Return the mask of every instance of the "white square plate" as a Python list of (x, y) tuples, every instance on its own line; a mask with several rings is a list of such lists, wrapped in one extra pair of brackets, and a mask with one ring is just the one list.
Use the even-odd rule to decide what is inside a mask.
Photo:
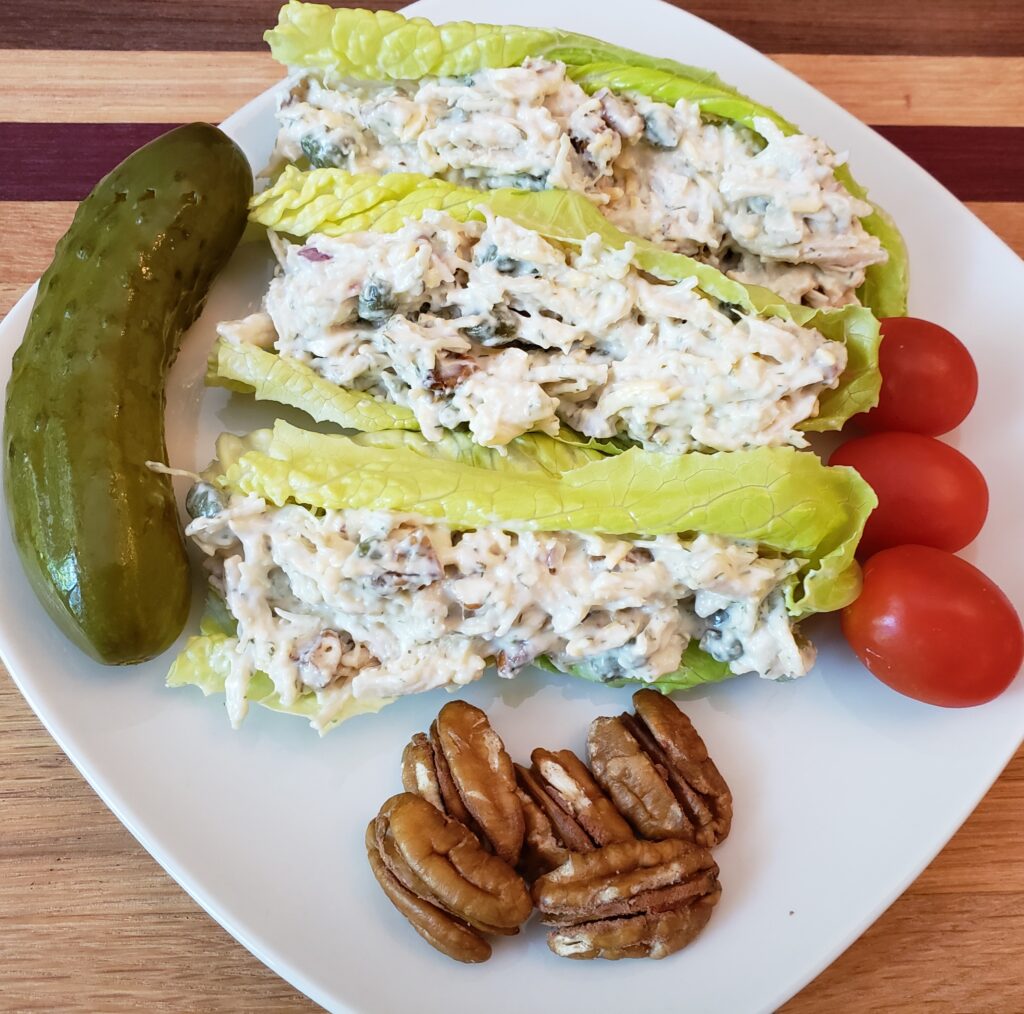
[[(300, 989), (331, 1010), (443, 1012), (457, 1006), (500, 1014), (524, 1010), (744, 1012), (772, 1009), (800, 988), (855, 939), (913, 879), (960, 825), (1015, 750), (1024, 732), (1024, 680), (990, 706), (945, 712), (898, 697), (866, 674), (841, 642), (834, 619), (815, 620), (810, 629), (822, 652), (814, 675), (784, 686), (742, 677), (682, 698), (735, 793), (736, 819), (731, 837), (719, 851), (724, 897), (707, 929), (687, 951), (661, 962), (568, 962), (551, 956), (535, 923), (517, 939), (499, 941), (490, 963), (457, 967), (426, 946), (381, 895), (366, 866), (362, 830), (381, 802), (400, 788), (399, 757), (411, 733), (426, 728), (444, 699), (432, 694), (404, 700), (377, 716), (358, 718), (321, 742), (300, 720), (255, 711), (239, 733), (231, 733), (220, 701), (162, 687), (171, 655), (128, 671), (93, 665), (56, 633), (27, 588), (3, 518), (0, 531), (0, 652), (26, 698), (96, 791), (169, 873), (246, 947)], [(913, 271), (912, 312), (948, 326), (971, 347), (981, 378), (978, 406), (952, 440), (980, 466), (990, 483), (992, 507), (985, 531), (965, 554), (1020, 603), (1024, 602), (1024, 563), (1019, 519), (1024, 455), (1024, 343), (1017, 332), (1024, 264), (942, 187), (878, 135), (770, 60), (701, 20), (652, 0), (576, 2), (569, 0), (503, 0), (482, 6), (473, 0), (426, 0), (410, 9), (439, 21), (463, 18), (562, 27), (711, 69), (840, 149), (849, 149), (855, 175), (896, 218), (909, 243)], [(202, 373), (215, 322), (254, 309), (263, 287), (267, 261), (258, 245), (241, 248), (186, 341), (169, 383), (168, 436), (172, 464), (188, 468), (206, 465), (218, 431), (268, 425), (274, 409), (202, 387)], [(510, 683), (488, 678), (468, 690), (466, 697), (487, 709), (514, 756), (523, 760), (534, 746), (581, 748), (591, 718), (627, 709), (629, 693), (532, 672)], [(263, 94), (224, 123), (257, 168), (265, 162), (274, 134), (272, 98)], [(3, 382), (31, 310), (30, 292), (0, 326)]]

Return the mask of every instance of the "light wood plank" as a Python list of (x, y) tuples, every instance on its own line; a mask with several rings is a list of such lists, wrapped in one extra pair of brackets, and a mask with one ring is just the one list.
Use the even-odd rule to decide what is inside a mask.
[(71, 223), (76, 207), (75, 202), (32, 202), (10, 201), (0, 203), (0, 283), (28, 285), (41, 275), (51, 260), (55, 245)]
[[(772, 58), (821, 91), (866, 123), (882, 125), (976, 126), (1024, 126), (1024, 57), (952, 57), (867, 55), (777, 54)], [(799, 123), (799, 110), (787, 110), (788, 114)]]
[(19, 283), (9, 283), (0, 281), (0, 322), (14, 306), (29, 286)]
[(0, 61), (0, 121), (23, 122), (187, 122), (193, 120), (221, 121), (284, 76), (285, 70), (265, 52), (111, 52), (95, 51), (5, 50)]
[(966, 206), (1008, 244), (1020, 257), (1024, 258), (1024, 203), (990, 202), (969, 202)]
[[(930, 1014), (963, 1014), (969, 1012), (1008, 1014), (1024, 1010), (1024, 980), (1021, 976), (1021, 946), (1024, 939), (1024, 892), (1009, 888), (999, 895), (978, 896), (967, 892), (945, 897), (906, 893), (868, 932), (807, 988), (781, 1009), (784, 1014), (923, 1012)], [(978, 837), (971, 822), (960, 832), (961, 837)], [(942, 856), (934, 864), (942, 870)]]
[[(181, 122), (192, 119), (219, 121), (281, 78), (284, 70), (265, 52), (129, 52), (10, 50), (0, 62), (0, 121), (131, 122)], [(1024, 126), (1024, 57), (1000, 57), (784, 54), (773, 54), (773, 58), (868, 123), (894, 125)], [(786, 110), (791, 117), (799, 121), (799, 110)]]

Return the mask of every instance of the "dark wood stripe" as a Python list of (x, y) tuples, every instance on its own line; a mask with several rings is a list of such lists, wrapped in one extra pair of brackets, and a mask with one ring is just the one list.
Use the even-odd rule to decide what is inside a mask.
[[(1024, 54), (1024, 4), (1019, 0), (927, 0), (853, 0), (829, 0), (815, 3), (799, 0), (669, 0), (764, 52), (790, 53), (1015, 56)], [(728, 80), (727, 68), (715, 68)]]
[[(0, 3), (0, 48), (217, 51), (264, 49), (263, 32), (274, 25), (284, 0), (101, 0), (61, 0), (59, 17), (41, 17), (40, 5), (22, 2)], [(370, 0), (358, 3), (335, 0), (333, 5), (395, 10), (406, 5), (409, 0)]]
[[(9, 123), (0, 123), (0, 200), (35, 201), (82, 200), (97, 180), (133, 150), (170, 128), (172, 124)], [(1024, 127), (878, 126), (879, 131), (928, 170), (963, 201), (1024, 201), (1024, 174), (1018, 170), (1024, 163)], [(856, 173), (857, 159), (855, 152), (851, 162)]]
[(0, 123), (0, 200), (23, 201), (78, 201), (84, 198), (99, 179), (137, 148), (170, 129), (176, 124)]
[[(1004, 202), (1024, 202), (1024, 128), (1020, 127), (918, 126), (876, 126), (877, 130), (934, 176), (963, 201)], [(850, 161), (856, 171), (855, 155)]]
[[(762, 51), (794, 53), (832, 53), (1009, 56), (1024, 54), (1024, 4), (1019, 0), (972, 0), (966, 15), (963, 0), (916, 0), (914, 12), (895, 0), (865, 0), (808, 4), (806, 0), (672, 0)], [(0, 5), (0, 48), (223, 50), (262, 48), (262, 31), (274, 23), (280, 3), (275, 0), (68, 0), (60, 4), (60, 16), (47, 16), (40, 3), (10, 2)], [(404, 5), (400, 0), (366, 1), (349, 5), (395, 9)], [(487, 19), (482, 5), (479, 18)]]

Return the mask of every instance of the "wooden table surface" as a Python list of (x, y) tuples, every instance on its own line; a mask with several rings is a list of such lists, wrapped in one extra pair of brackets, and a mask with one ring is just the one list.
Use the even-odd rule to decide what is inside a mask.
[[(315, 1007), (238, 945), (175, 885), (105, 808), (49, 737), (4, 672), (0, 677), (0, 1011), (303, 1011)], [(78, 201), (100, 175), (128, 152), (171, 124), (197, 118), (218, 121), (274, 81), (280, 72), (263, 50), (260, 33), (276, 19), (277, 0), (39, 0), (0, 5), (0, 317), (44, 268)], [(1024, 6), (1017, 0), (867, 0), (808, 4), (802, 0), (694, 0), (685, 6), (769, 54), (887, 135), (930, 170), (1017, 251), (1024, 254)], [(834, 1011), (1024, 1012), (1024, 755), (1021, 751), (958, 834), (919, 879), (864, 936), (784, 1009), (789, 1012)]]

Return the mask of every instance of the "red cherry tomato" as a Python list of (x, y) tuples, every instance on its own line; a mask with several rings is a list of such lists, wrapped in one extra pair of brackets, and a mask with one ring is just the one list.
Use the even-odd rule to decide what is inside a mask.
[(976, 399), (978, 384), (976, 367), (968, 350), (953, 334), (936, 324), (912, 317), (883, 319), (879, 363), (882, 378), (879, 405), (854, 420), (868, 432), (905, 431), (938, 437), (958, 426), (969, 413)]
[(930, 547), (907, 545), (886, 550), (871, 558), (865, 566), (863, 591), (858, 599), (842, 611), (842, 629), (847, 640), (864, 665), (883, 682), (900, 693), (927, 703), (948, 707), (970, 707), (993, 699), (1009, 686), (1024, 661), (1024, 631), (1019, 616), (1003, 592), (979, 570), (960, 558)]
[(988, 489), (983, 475), (971, 461), (954, 448), (930, 437), (907, 433), (880, 433), (854, 439), (841, 446), (830, 456), (830, 465), (852, 465), (875, 490), (879, 503), (868, 519), (858, 555), (864, 557), (889, 547), (911, 543), (931, 546), (954, 553), (975, 539), (983, 524), (988, 510)]

